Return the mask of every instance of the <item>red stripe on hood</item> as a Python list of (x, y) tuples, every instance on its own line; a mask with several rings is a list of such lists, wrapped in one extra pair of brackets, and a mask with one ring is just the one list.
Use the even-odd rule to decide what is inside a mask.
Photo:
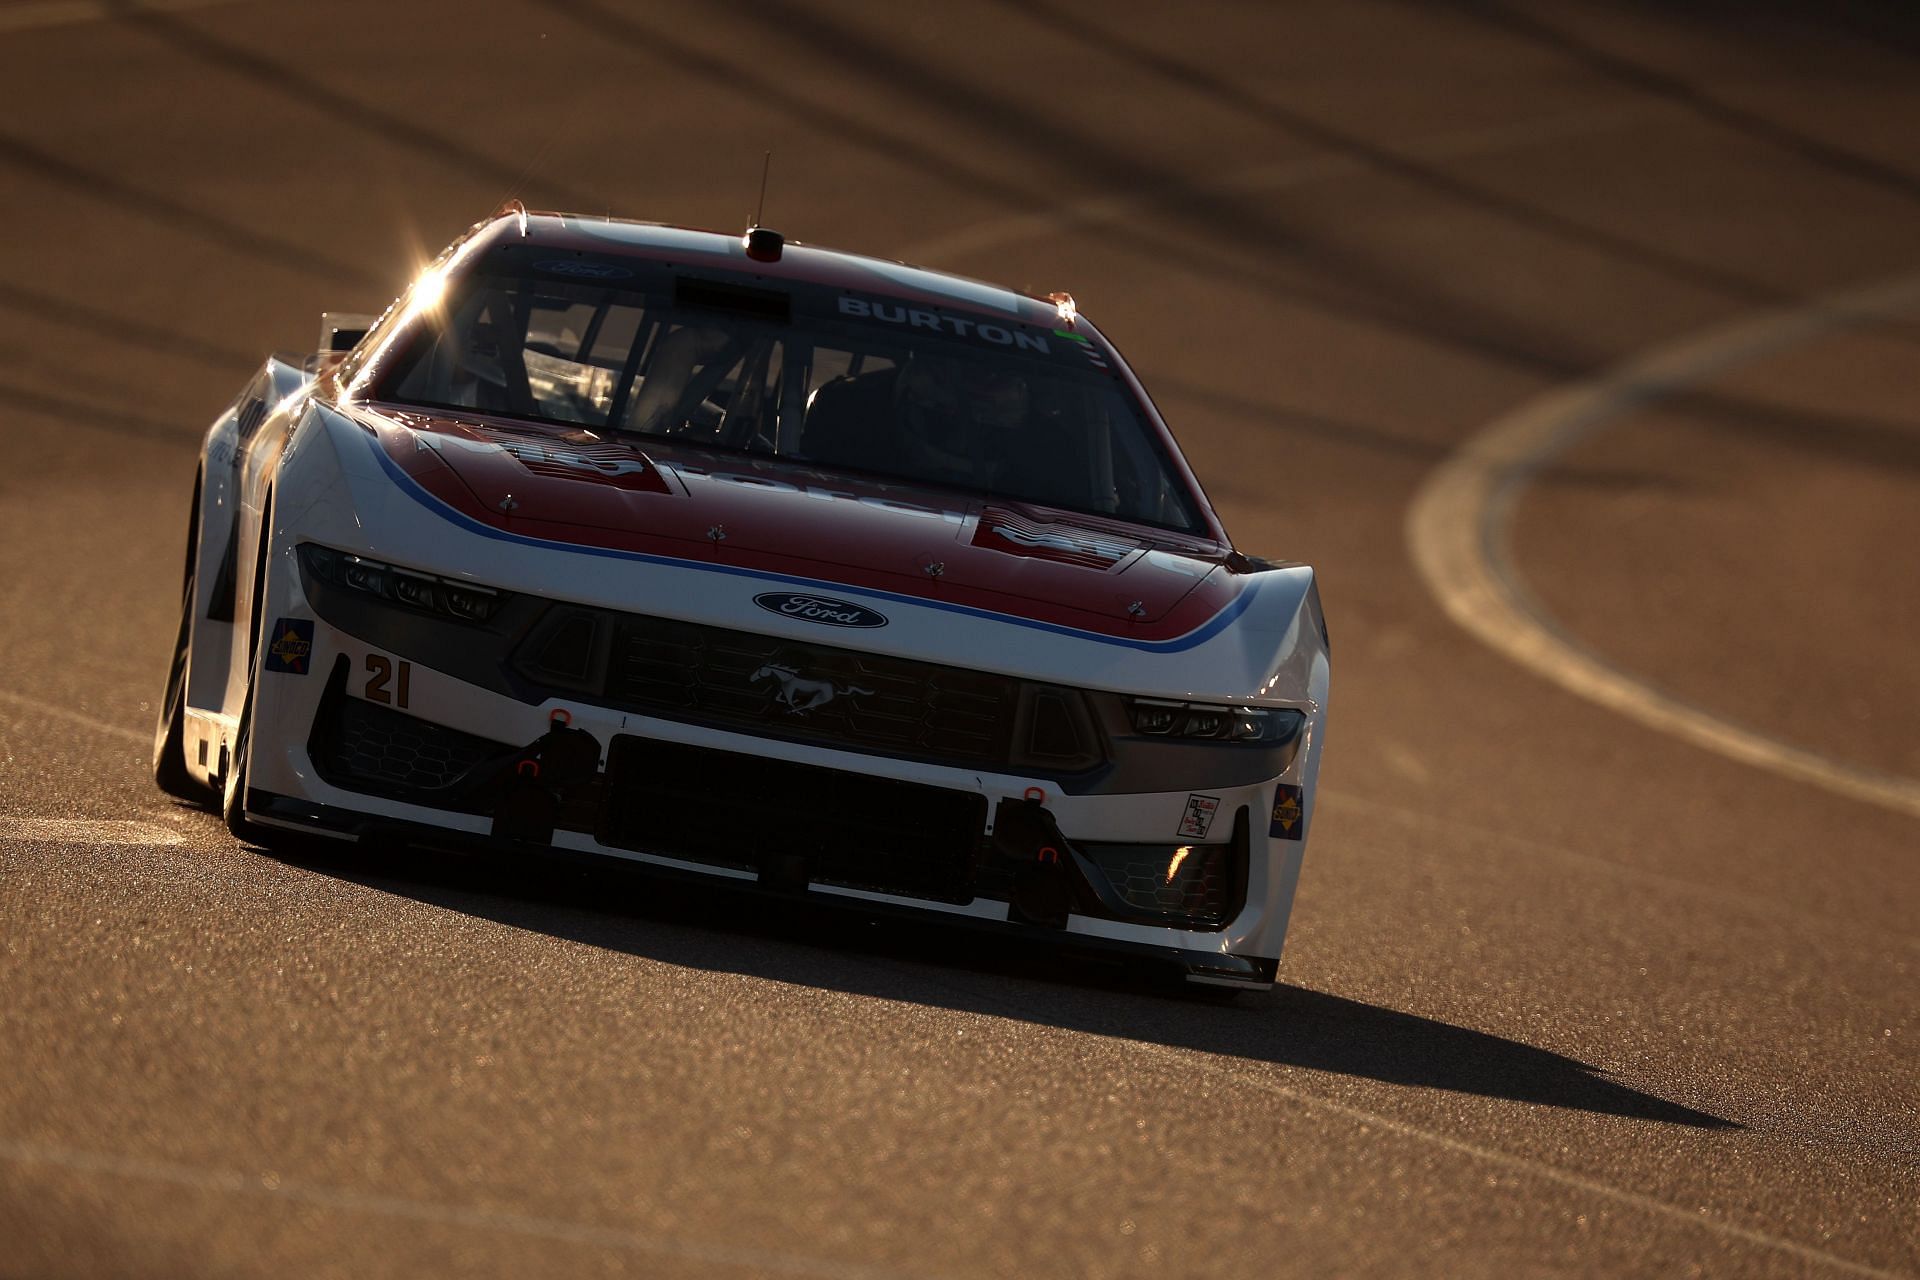
[(559, 543), (690, 560), (940, 601), (1145, 642), (1171, 639), (1201, 626), (1235, 598), (1240, 582), (1222, 567), (1228, 549), (1210, 541), (1096, 516), (976, 497), (935, 487), (877, 480), (771, 458), (724, 453), (656, 439), (639, 442), (494, 418), (352, 406), (391, 458), (430, 493), (462, 515), (503, 532)]

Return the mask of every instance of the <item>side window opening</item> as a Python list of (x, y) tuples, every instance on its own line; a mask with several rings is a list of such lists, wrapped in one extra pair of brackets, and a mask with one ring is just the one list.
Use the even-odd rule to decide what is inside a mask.
[(764, 327), (696, 323), (670, 326), (655, 344), (618, 426), (619, 430), (718, 443), (737, 448), (772, 446), (778, 415), (784, 342)]

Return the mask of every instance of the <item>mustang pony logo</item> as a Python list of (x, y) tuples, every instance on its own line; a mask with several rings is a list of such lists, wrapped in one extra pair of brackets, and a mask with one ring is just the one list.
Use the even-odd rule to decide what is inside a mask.
[(753, 673), (749, 682), (758, 683), (771, 677), (780, 687), (775, 700), (788, 708), (788, 714), (805, 714), (822, 706), (839, 696), (872, 695), (873, 690), (852, 686), (841, 686), (830, 680), (804, 678), (793, 668), (775, 664), (766, 664)]

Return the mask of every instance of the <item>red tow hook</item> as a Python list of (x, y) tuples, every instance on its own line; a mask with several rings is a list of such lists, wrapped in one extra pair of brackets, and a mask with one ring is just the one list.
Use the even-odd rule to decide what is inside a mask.
[(497, 795), (492, 812), (492, 835), (519, 843), (549, 845), (561, 810), (563, 789), (591, 780), (597, 774), (601, 755), (600, 743), (588, 732), (573, 728), (571, 712), (557, 707), (549, 715), (549, 730), (520, 752)]
[(993, 843), (1002, 857), (1016, 864), (1009, 892), (1009, 919), (1055, 929), (1065, 927), (1076, 896), (1077, 869), (1072, 862), (1068, 844), (1044, 803), (1045, 790), (1030, 786), (1021, 800), (1003, 799), (995, 810)]

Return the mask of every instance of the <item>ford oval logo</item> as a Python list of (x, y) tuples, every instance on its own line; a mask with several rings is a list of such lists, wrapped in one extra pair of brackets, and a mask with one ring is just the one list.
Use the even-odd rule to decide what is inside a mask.
[(582, 260), (548, 260), (534, 264), (538, 270), (561, 275), (597, 279), (620, 279), (630, 277), (633, 273), (627, 269), (613, 265)]
[(888, 619), (877, 611), (836, 599), (805, 593), (766, 593), (754, 597), (754, 603), (765, 610), (799, 620), (849, 628), (877, 628), (887, 625)]

